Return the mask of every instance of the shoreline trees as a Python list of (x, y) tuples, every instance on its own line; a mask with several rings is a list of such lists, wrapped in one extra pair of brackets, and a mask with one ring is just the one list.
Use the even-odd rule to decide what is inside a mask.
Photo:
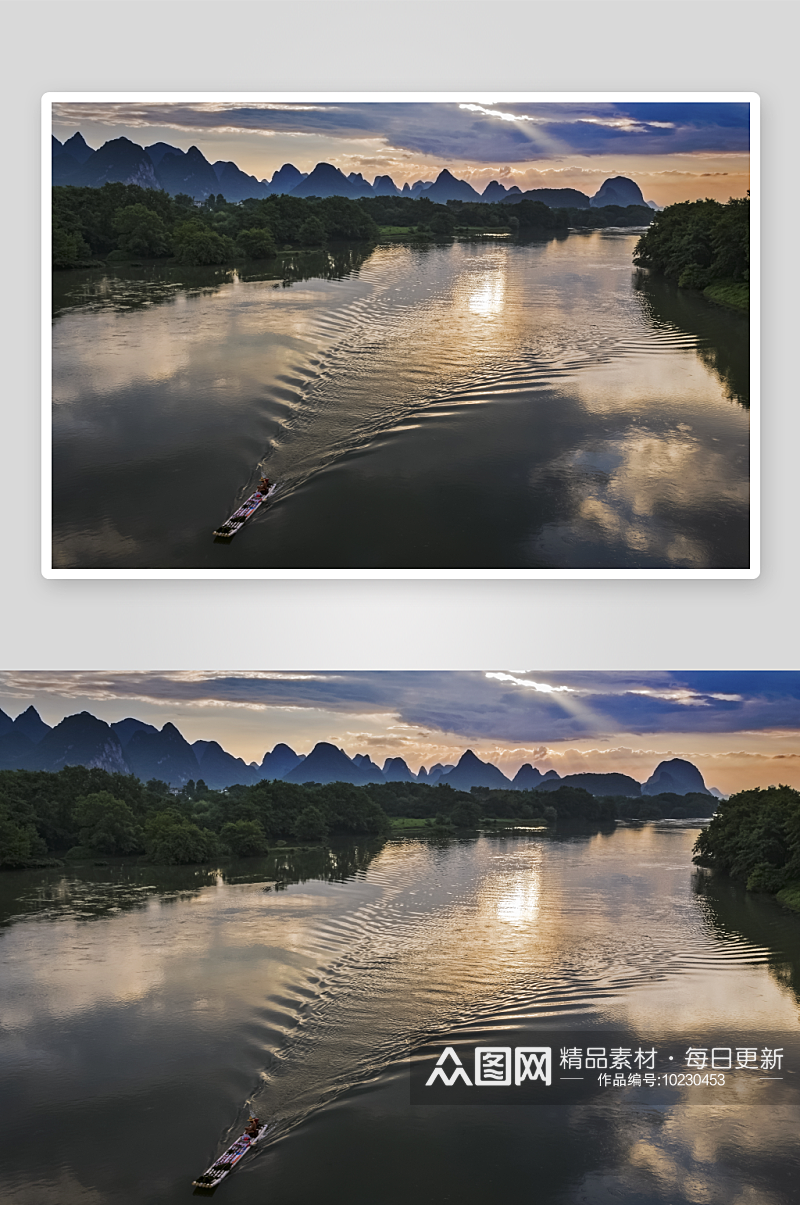
[(651, 269), (676, 282), (679, 288), (701, 291), (711, 300), (741, 310), (749, 308), (750, 194), (746, 198), (731, 199), (725, 204), (709, 199), (672, 205), (657, 213), (649, 229), (640, 237), (634, 252), (634, 264)]
[(514, 205), (483, 202), (450, 202), (438, 205), (428, 198), (373, 197), (354, 200), (343, 197), (304, 198), (278, 194), (231, 203), (218, 193), (197, 204), (187, 195), (111, 182), (100, 187), (61, 185), (53, 187), (53, 268), (60, 269), (95, 265), (99, 260), (123, 261), (133, 258), (168, 258), (182, 265), (202, 266), (271, 258), (282, 249), (318, 248), (337, 241), (377, 241), (389, 229), (414, 237), (450, 238), (462, 231), (506, 230), (515, 235), (566, 234), (571, 224), (594, 227), (644, 225), (653, 217), (650, 208), (610, 206), (591, 210), (554, 209), (528, 198)]

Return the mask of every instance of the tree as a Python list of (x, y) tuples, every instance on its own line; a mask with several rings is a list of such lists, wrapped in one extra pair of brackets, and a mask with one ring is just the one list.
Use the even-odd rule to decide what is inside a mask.
[(8, 818), (0, 818), (0, 866), (11, 867), (25, 867), (32, 859), (45, 853), (44, 843), (40, 841), (33, 825), (18, 823)]
[(150, 817), (145, 828), (145, 851), (148, 857), (155, 862), (169, 864), (187, 864), (207, 861), (217, 854), (217, 840), (215, 834), (207, 829), (202, 829), (184, 818), (175, 809), (167, 809)]
[(443, 207), (436, 207), (439, 211), (431, 218), (430, 227), (434, 234), (448, 236), (453, 235), (457, 224), (455, 216), (449, 211)]
[(319, 809), (310, 804), (300, 812), (295, 821), (294, 828), (294, 834), (299, 840), (308, 841), (320, 840), (327, 836), (328, 828), (324, 817)]
[(212, 230), (197, 217), (176, 225), (174, 236), (175, 257), (178, 263), (185, 265), (212, 265), (225, 263), (234, 256), (234, 245), (231, 239)]
[(725, 205), (711, 199), (675, 204), (656, 214), (648, 231), (638, 241), (634, 254), (634, 263), (651, 268), (676, 281), (681, 288), (703, 289), (714, 281), (726, 280), (744, 284), (749, 278), (749, 198), (732, 199)]
[(461, 828), (475, 828), (479, 822), (481, 817), (481, 809), (476, 803), (469, 801), (458, 801), (450, 813), (450, 819), (455, 826)]
[(224, 844), (228, 846), (233, 854), (238, 857), (255, 856), (261, 856), (267, 853), (267, 842), (263, 828), (257, 821), (247, 820), (226, 823), (221, 830), (220, 837)]
[(73, 267), (85, 261), (91, 254), (91, 250), (84, 240), (78, 228), (74, 227), (70, 228), (61, 216), (55, 215), (52, 227), (52, 251), (53, 267), (59, 269)]
[(170, 244), (166, 228), (160, 216), (152, 209), (140, 203), (119, 208), (114, 215), (113, 228), (119, 235), (119, 249), (129, 254), (156, 257), (169, 254)]
[(263, 259), (273, 257), (275, 253), (275, 243), (271, 230), (267, 227), (253, 227), (240, 231), (236, 239), (239, 249), (250, 259)]
[(100, 791), (78, 798), (75, 808), (75, 819), (80, 828), (80, 844), (97, 852), (112, 855), (120, 855), (140, 851), (142, 847), (142, 831), (128, 805), (107, 791)]
[(300, 227), (298, 234), (298, 238), (301, 243), (305, 245), (319, 246), (325, 242), (326, 234), (325, 227), (319, 217), (311, 216), (304, 221)]

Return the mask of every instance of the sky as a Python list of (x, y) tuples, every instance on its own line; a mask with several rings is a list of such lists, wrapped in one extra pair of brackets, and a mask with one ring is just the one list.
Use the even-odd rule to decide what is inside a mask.
[(636, 180), (647, 199), (662, 205), (709, 196), (724, 202), (731, 196), (743, 196), (749, 187), (749, 104), (736, 102), (572, 102), (516, 101), (477, 95), (472, 100), (381, 102), (331, 100), (179, 102), (60, 101), (53, 105), (53, 132), (61, 142), (79, 130), (93, 149), (121, 135), (143, 146), (161, 141), (185, 150), (196, 144), (209, 161), (231, 160), (249, 174), (266, 180), (287, 161), (309, 173), (318, 162), (332, 162), (346, 173), (361, 172), (371, 183), (376, 175), (391, 175), (397, 185), (433, 179), (444, 167), (481, 191), (491, 179), (525, 188), (574, 187), (592, 196), (606, 178), (622, 174)]
[(682, 756), (699, 767), (708, 786), (728, 792), (783, 783), (800, 788), (800, 672), (554, 672), (501, 669), (473, 671), (330, 671), (0, 672), (0, 708), (13, 718), (32, 703), (50, 725), (84, 709), (109, 722), (132, 716), (160, 727), (172, 721), (189, 741), (215, 739), (232, 754), (255, 762), (282, 740), (301, 753), (308, 753), (317, 741), (330, 741), (350, 754), (367, 753), (380, 765), (389, 756), (402, 756), (415, 773), (420, 764), (455, 763), (467, 747), (511, 776), (525, 762), (564, 773), (622, 771), (643, 782), (663, 759)]

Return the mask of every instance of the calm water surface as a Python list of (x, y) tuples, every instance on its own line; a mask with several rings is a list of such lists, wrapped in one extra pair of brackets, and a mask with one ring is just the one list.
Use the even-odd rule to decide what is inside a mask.
[[(62, 568), (740, 568), (749, 565), (748, 322), (631, 268), (636, 233), (599, 231), (526, 244), (501, 239), (299, 257), (284, 280), (250, 278), (232, 271), (146, 267), (113, 274), (69, 272), (56, 274), (54, 330), (54, 564)], [(228, 545), (212, 540), (211, 531), (251, 492), (262, 472), (279, 484), (273, 503)]]
[(530, 1200), (542, 1205), (628, 1201), (643, 1205), (786, 1205), (798, 1199), (800, 1095), (789, 1081), (774, 1104), (741, 1104), (735, 1094), (706, 1106), (679, 1090), (670, 1106), (647, 1107), (610, 1097), (577, 1107), (411, 1107), (407, 1056), (427, 1041), (480, 1032), (502, 1045), (520, 1025), (576, 1031), (625, 1030), (648, 1042), (657, 1034), (704, 1046), (724, 1035), (728, 1046), (768, 1039), (787, 1050), (787, 1082), (799, 1068), (800, 926), (796, 917), (690, 865), (695, 830), (675, 823), (558, 838), (536, 833), (432, 842), (401, 840), (236, 865), (236, 872), (111, 866), (72, 872), (5, 873), (0, 879), (3, 1091), (0, 1199), (15, 1205), (102, 1205), (146, 1200), (157, 1205), (188, 1200), (191, 1180), (240, 1132), (250, 1108), (275, 1123), (272, 1139), (217, 1191), (219, 1201), (300, 1205), (322, 1199), (354, 1205)]

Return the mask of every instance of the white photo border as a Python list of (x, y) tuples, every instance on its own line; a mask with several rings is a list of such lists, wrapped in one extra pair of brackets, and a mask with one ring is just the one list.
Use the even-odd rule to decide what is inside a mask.
[[(45, 579), (196, 579), (219, 580), (264, 579), (501, 580), (600, 579), (663, 580), (758, 579), (760, 572), (761, 523), (760, 452), (760, 96), (752, 92), (463, 92), (303, 92), (48, 92), (42, 98), (41, 193), (41, 332), (42, 394), (41, 485), (42, 521), (41, 573)], [(747, 103), (750, 107), (750, 195), (751, 201), (750, 310), (750, 567), (733, 569), (301, 569), (66, 569), (53, 567), (52, 542), (52, 156), (51, 145), (53, 104), (72, 103), (265, 103), (358, 103), (603, 103)]]

